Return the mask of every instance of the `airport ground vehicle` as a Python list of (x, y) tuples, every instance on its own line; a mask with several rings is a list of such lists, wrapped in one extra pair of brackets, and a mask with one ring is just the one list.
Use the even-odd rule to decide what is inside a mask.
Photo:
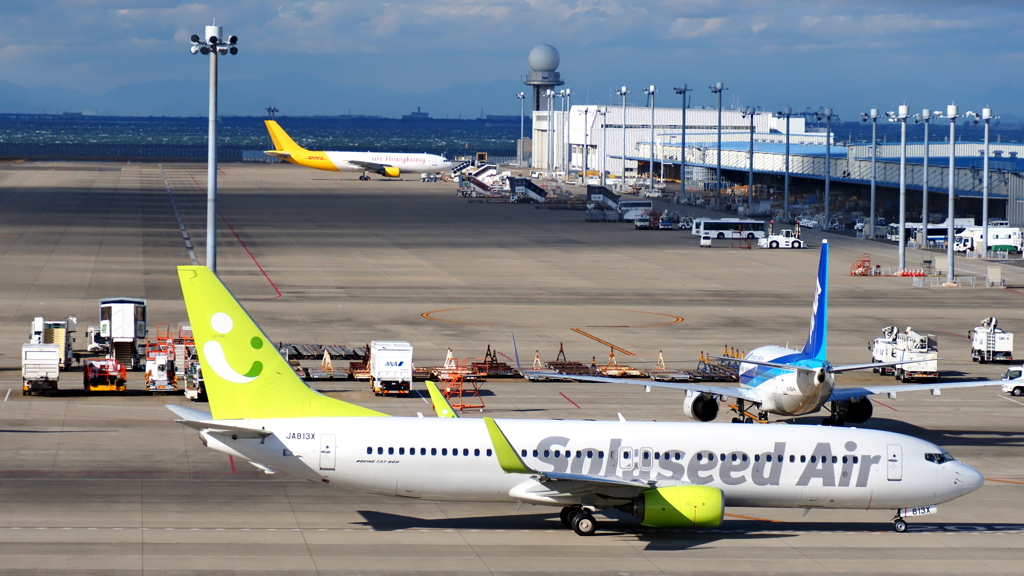
[(695, 218), (693, 222), (691, 231), (692, 235), (703, 236), (707, 234), (717, 239), (736, 238), (752, 239), (765, 237), (767, 230), (767, 225), (763, 220), (734, 218), (713, 219), (707, 218)]
[(1013, 333), (1006, 332), (998, 327), (998, 320), (994, 317), (990, 317), (983, 320), (981, 326), (973, 328), (968, 335), (972, 342), (972, 360), (981, 363), (996, 361), (1013, 361)]
[(1024, 396), (1024, 366), (1015, 366), (1007, 369), (1001, 376), (1002, 380), (1001, 388), (1002, 392), (1011, 394), (1014, 396)]
[(202, 369), (197, 359), (189, 364), (185, 371), (185, 378), (186, 384), (184, 393), (185, 397), (192, 401), (197, 402), (207, 401), (207, 393), (205, 387), (205, 383), (202, 374)]
[(83, 385), (86, 392), (98, 391), (107, 391), (124, 392), (127, 388), (127, 379), (125, 366), (114, 359), (88, 359), (83, 362)]
[(644, 215), (649, 215), (653, 208), (653, 204), (651, 200), (622, 200), (620, 199), (618, 203), (618, 209), (621, 221), (634, 221), (638, 218)]
[(138, 348), (140, 342), (144, 340), (147, 334), (146, 319), (146, 299), (117, 297), (100, 299), (99, 303), (100, 311), (100, 334), (109, 344), (111, 357), (119, 361), (129, 370), (134, 370), (140, 367), (141, 359)]
[(874, 340), (869, 346), (872, 351), (872, 363), (903, 362), (893, 366), (883, 366), (876, 369), (881, 374), (892, 374), (902, 382), (913, 380), (935, 380), (939, 379), (937, 340), (934, 334), (922, 335), (915, 332), (909, 327), (904, 331), (900, 331), (896, 326), (888, 326), (883, 331), (883, 336)]
[(408, 342), (396, 341), (371, 341), (370, 374), (371, 388), (376, 396), (381, 396), (391, 392), (402, 394), (408, 394), (411, 385), (413, 372), (413, 348)]
[(60, 345), (52, 343), (27, 343), (22, 345), (22, 363), (23, 395), (40, 394), (56, 394), (58, 390), (62, 349)]
[(56, 344), (60, 350), (60, 369), (69, 369), (74, 358), (73, 349), (74, 338), (72, 334), (77, 331), (77, 316), (70, 315), (61, 320), (46, 320), (41, 316), (35, 317), (32, 322), (29, 342), (33, 344)]
[(160, 351), (147, 353), (145, 368), (145, 390), (151, 392), (172, 392), (177, 391), (177, 377), (174, 370), (173, 361), (169, 359), (167, 353)]
[[(988, 229), (990, 237), (988, 244), (988, 250), (993, 251), (1020, 252), (1022, 248), (1022, 236), (1020, 228), (1006, 225), (995, 226), (991, 224)], [(976, 251), (981, 252), (984, 240), (984, 228), (979, 226), (971, 226), (956, 234), (954, 245), (954, 251), (959, 252)]]
[(641, 229), (645, 230), (650, 229), (651, 223), (651, 219), (649, 215), (642, 215), (633, 220), (635, 229)]
[(758, 247), (771, 249), (782, 248), (789, 248), (798, 249), (803, 247), (803, 242), (795, 235), (793, 230), (785, 229), (776, 234), (771, 234), (766, 237), (758, 239)]

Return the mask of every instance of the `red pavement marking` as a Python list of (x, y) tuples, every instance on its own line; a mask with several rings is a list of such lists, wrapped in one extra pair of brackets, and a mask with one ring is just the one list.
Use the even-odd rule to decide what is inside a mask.
[[(223, 215), (218, 210), (218, 215), (239, 243), (250, 257), (260, 271), (271, 285), (277, 296), (261, 300), (275, 299), (282, 296), (281, 292), (270, 278), (246, 245)], [(202, 187), (192, 174), (190, 176), (197, 188), (201, 191), (203, 191)]]
[(578, 409), (580, 409), (580, 406), (574, 402), (563, 393), (560, 392), (559, 394), (574, 406)]

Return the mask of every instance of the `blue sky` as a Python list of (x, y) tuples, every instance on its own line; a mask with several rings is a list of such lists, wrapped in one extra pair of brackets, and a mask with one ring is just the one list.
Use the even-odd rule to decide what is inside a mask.
[(964, 109), (992, 106), (997, 114), (1024, 114), (1019, 87), (1024, 86), (1024, 2), (893, 1), (699, 0), (630, 2), (622, 0), (410, 0), (394, 2), (248, 0), (244, 2), (179, 2), (171, 0), (41, 0), (0, 4), (0, 80), (29, 90), (16, 104), (0, 99), (0, 112), (21, 106), (45, 107), (46, 111), (93, 111), (114, 114), (204, 115), (208, 59), (188, 54), (189, 37), (215, 20), (240, 39), (238, 55), (221, 59), (222, 114), (258, 115), (271, 103), (285, 114), (366, 114), (398, 116), (420, 105), (435, 117), (475, 117), (481, 114), (517, 114), (530, 48), (541, 43), (553, 44), (562, 55), (559, 70), (578, 103), (615, 103), (614, 89), (624, 83), (633, 91), (629, 102), (643, 105), (642, 88), (653, 83), (660, 89), (657, 103), (679, 102), (671, 88), (685, 82), (694, 88), (692, 105), (713, 105), (710, 84), (726, 83), (725, 104), (775, 109), (832, 106), (845, 121), (872, 107), (888, 110), (907, 102), (913, 111), (957, 102)]

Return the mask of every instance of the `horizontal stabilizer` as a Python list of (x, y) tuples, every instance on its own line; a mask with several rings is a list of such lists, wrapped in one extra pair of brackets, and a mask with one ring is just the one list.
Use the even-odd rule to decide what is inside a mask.
[(176, 405), (165, 405), (170, 410), (182, 418), (176, 421), (195, 430), (228, 433), (239, 438), (261, 438), (271, 435), (271, 431), (265, 429), (231, 425), (210, 419), (210, 414)]
[(273, 150), (263, 151), (266, 155), (284, 160), (288, 160), (291, 159), (292, 155), (291, 153), (286, 151)]

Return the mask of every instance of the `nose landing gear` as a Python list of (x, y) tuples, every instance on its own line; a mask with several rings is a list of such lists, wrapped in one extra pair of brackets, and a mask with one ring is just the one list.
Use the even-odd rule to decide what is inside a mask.
[(907, 523), (898, 512), (892, 520), (893, 526), (896, 532), (901, 533), (906, 531), (907, 527)]

